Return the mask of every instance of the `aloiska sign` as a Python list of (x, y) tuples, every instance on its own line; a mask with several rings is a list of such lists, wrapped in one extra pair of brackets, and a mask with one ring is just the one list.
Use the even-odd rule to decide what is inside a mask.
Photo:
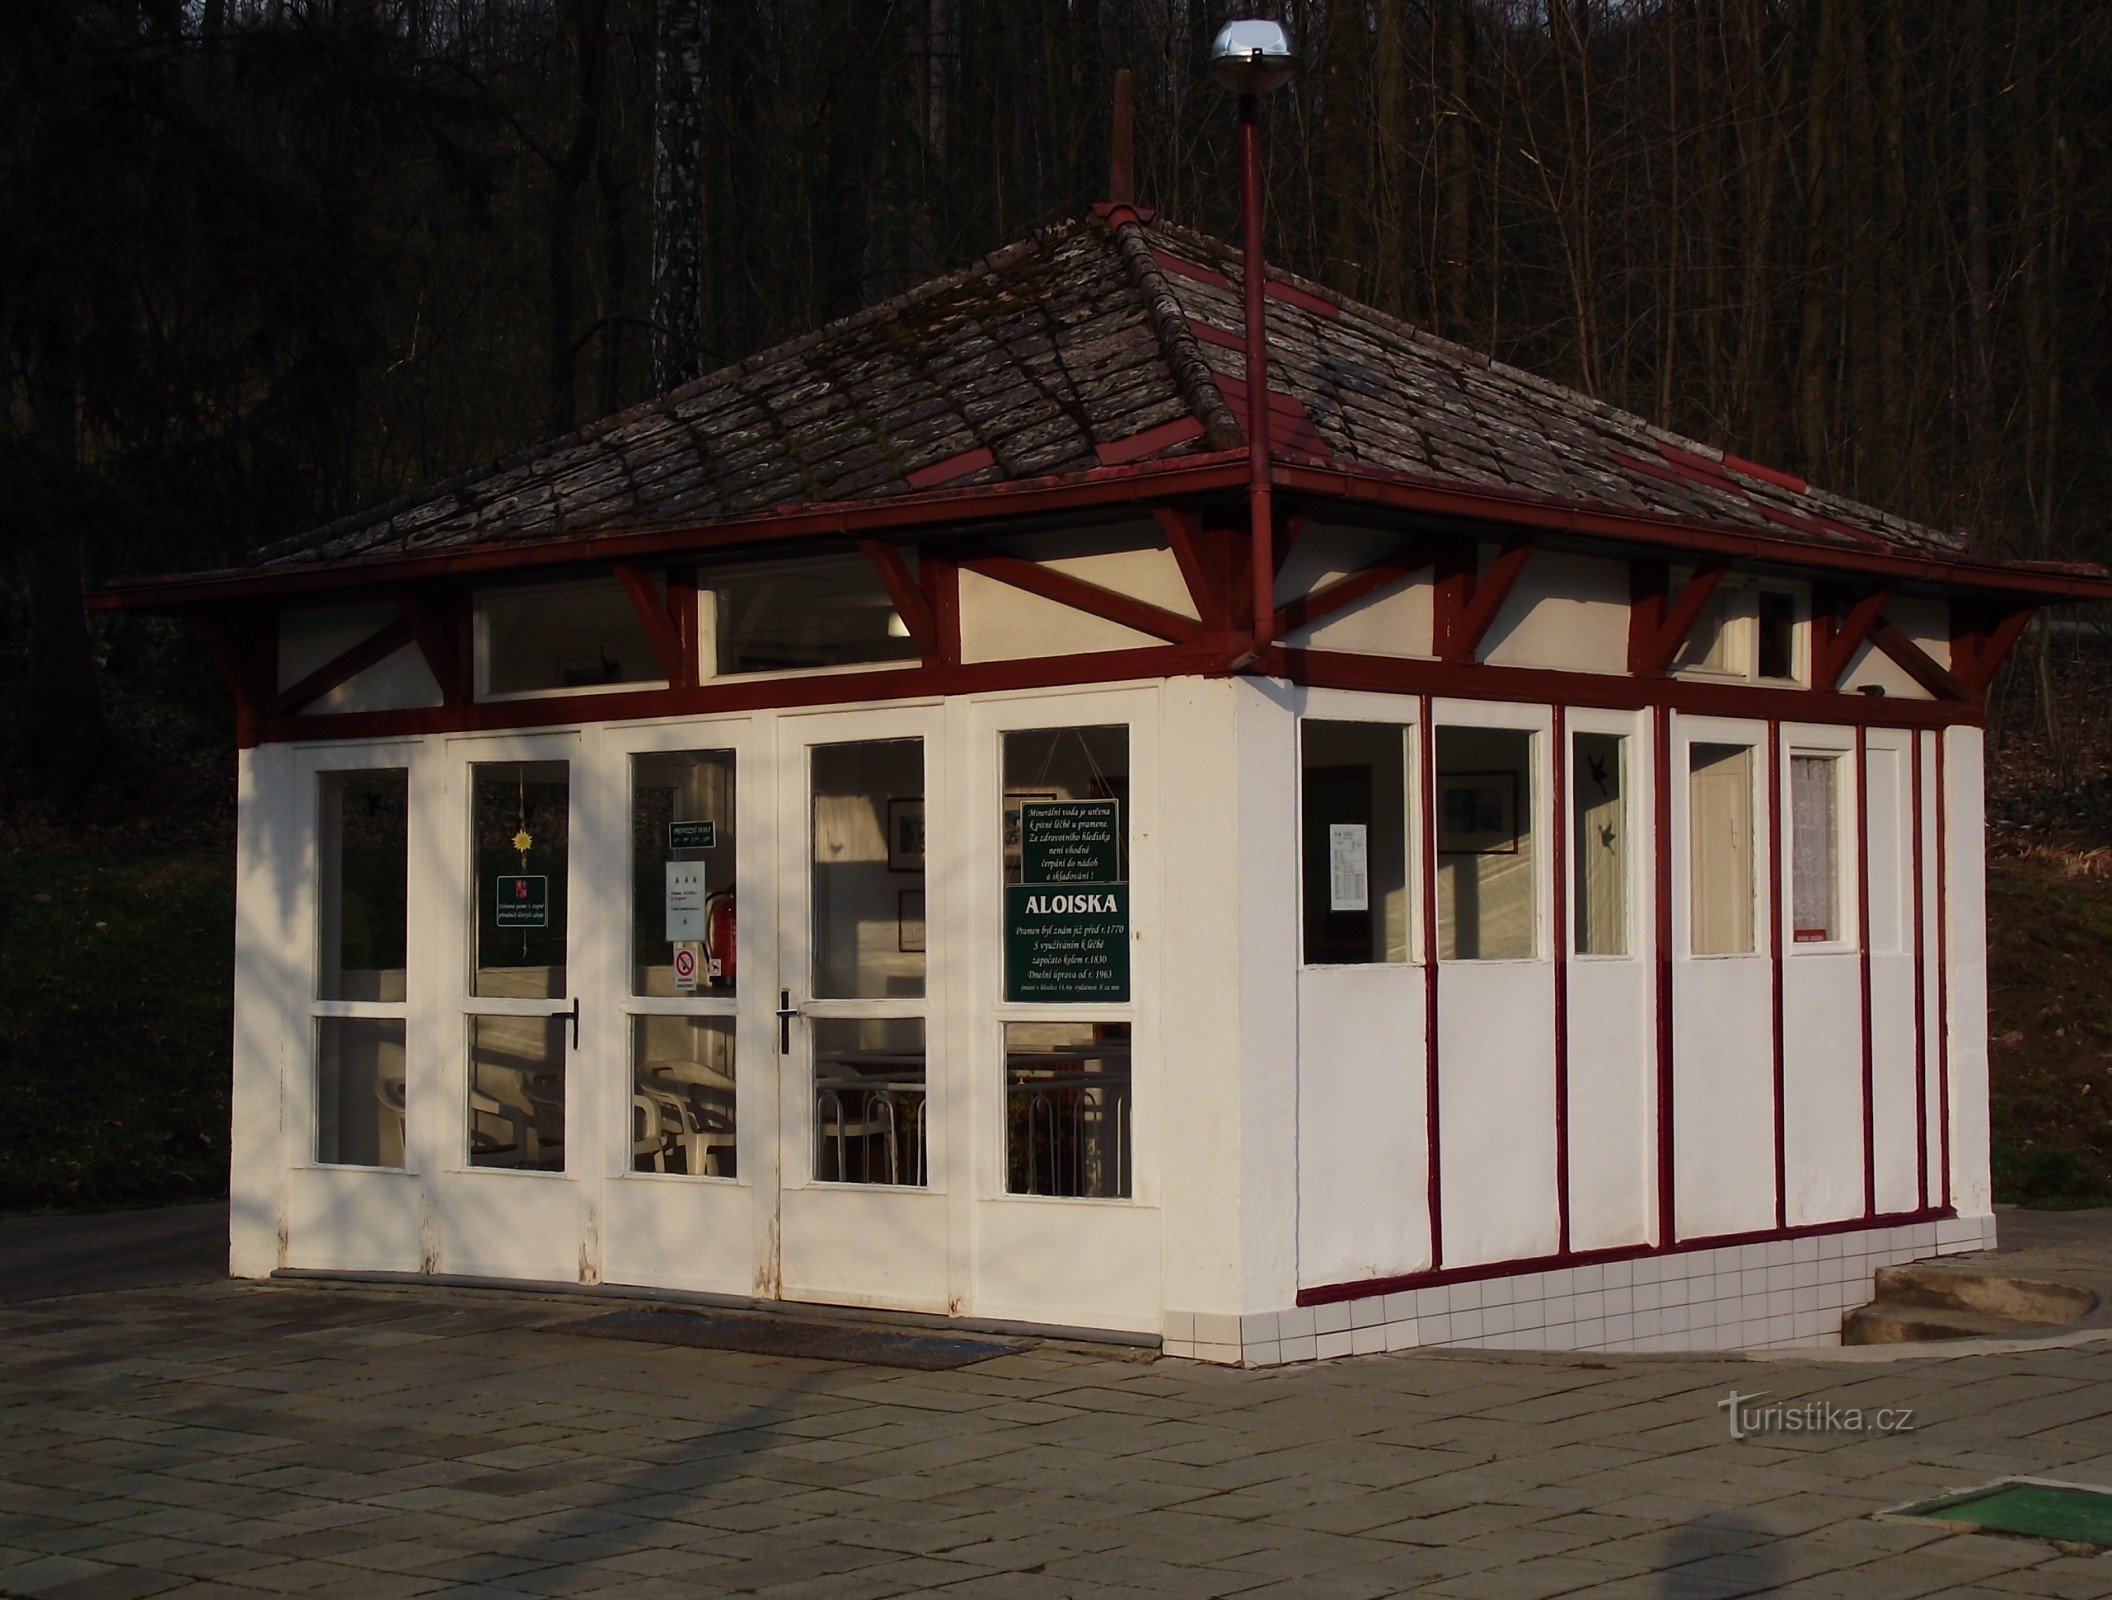
[(1119, 802), (1111, 800), (1029, 802), (1020, 808), (1021, 883), (1006, 886), (1005, 990), (1008, 1003), (1127, 1003), (1130, 994), (1128, 885), (1122, 878)]

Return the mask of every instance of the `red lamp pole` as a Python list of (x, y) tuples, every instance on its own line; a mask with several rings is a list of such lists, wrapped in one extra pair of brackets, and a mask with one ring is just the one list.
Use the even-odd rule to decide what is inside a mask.
[(1276, 634), (1274, 550), (1267, 392), (1263, 239), (1259, 133), (1259, 95), (1242, 93), (1238, 99), (1241, 146), (1245, 325), (1250, 473), (1249, 492), (1253, 603), (1253, 651), (1258, 655), (1272, 644)]

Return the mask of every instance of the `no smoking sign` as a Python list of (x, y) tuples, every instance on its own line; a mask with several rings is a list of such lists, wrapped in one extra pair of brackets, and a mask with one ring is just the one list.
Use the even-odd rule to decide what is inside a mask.
[(683, 942), (676, 945), (673, 955), (673, 971), (674, 987), (677, 992), (692, 992), (696, 990), (699, 959), (699, 947), (693, 942)]

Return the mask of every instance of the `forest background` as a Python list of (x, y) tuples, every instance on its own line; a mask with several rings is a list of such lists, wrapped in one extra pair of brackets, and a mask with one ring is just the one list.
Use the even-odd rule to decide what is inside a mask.
[[(1230, 234), (1238, 221), (1232, 108), (1203, 71), (1223, 0), (16, 0), (0, 46), (0, 692), (0, 1104), (0, 1205), (190, 1192), (213, 1181), (226, 1020), (204, 953), (165, 978), (184, 993), (110, 1052), (142, 1060), (105, 1173), (59, 1076), (103, 1017), (90, 995), (155, 873), (166, 910), (136, 932), (163, 960), (222, 949), (230, 763), (227, 718), (198, 651), (173, 624), (85, 615), (83, 588), (120, 572), (202, 567), (530, 444), (894, 293), (1106, 197), (1114, 73), (1133, 74), (1138, 199), (1188, 226)], [(1477, 348), (1819, 484), (1966, 535), (1981, 554), (2112, 559), (2112, 6), (2078, 0), (1295, 0), (1276, 9), (1301, 51), (1300, 75), (1264, 108), (1268, 240), (1273, 259)], [(2112, 1188), (2112, 1103), (2112, 679), (2096, 622), (2066, 618), (2029, 634), (1996, 698), (1997, 1044), (2018, 1061), (1997, 1125), (2020, 1183), (2081, 1199)], [(141, 1118), (169, 1148), (141, 1174)], [(168, 1061), (197, 1058), (183, 1095), (170, 1095)], [(2000, 937), (2009, 894), (2025, 939)]]

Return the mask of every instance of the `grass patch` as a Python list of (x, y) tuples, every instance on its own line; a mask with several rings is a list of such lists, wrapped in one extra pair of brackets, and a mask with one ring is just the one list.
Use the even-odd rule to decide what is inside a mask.
[(234, 872), (228, 844), (200, 844), (156, 854), (103, 842), (100, 849), (38, 841), (0, 850), (0, 1082), (0, 1210), (104, 1207), (216, 1196), (227, 1192)]

